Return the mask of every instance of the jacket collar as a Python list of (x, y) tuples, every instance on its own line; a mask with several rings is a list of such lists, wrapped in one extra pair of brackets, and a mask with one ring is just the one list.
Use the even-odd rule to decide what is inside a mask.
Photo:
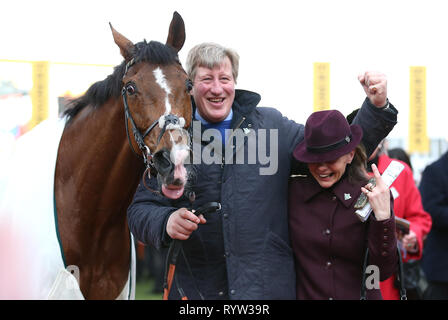
[(322, 193), (327, 192), (334, 196), (346, 207), (351, 207), (358, 198), (361, 192), (360, 188), (364, 183), (360, 183), (350, 184), (345, 174), (335, 185), (334, 184), (331, 188), (325, 189), (321, 187), (311, 174), (308, 174), (305, 187), (302, 189), (304, 202), (308, 202), (309, 201), (318, 194)]
[(242, 115), (245, 116), (249, 115), (256, 107), (260, 101), (261, 100), (261, 96), (257, 93), (245, 90), (244, 90), (239, 89), (235, 90), (235, 98), (234, 103), (232, 107), (233, 110), (236, 111)]
[[(251, 113), (252, 113), (257, 106), (261, 99), (261, 96), (257, 93), (245, 90), (237, 89), (235, 91), (235, 98), (232, 107), (234, 113), (231, 125), (232, 128), (239, 122), (242, 117), (246, 117)], [(192, 104), (193, 108), (193, 114), (195, 114), (197, 108), (194, 101), (193, 97), (191, 97)]]

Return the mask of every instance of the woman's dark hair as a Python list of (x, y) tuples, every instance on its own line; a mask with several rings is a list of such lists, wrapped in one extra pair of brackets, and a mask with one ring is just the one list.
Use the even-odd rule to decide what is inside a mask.
[(409, 165), (412, 171), (413, 170), (410, 159), (406, 151), (401, 148), (392, 148), (394, 149), (389, 149), (387, 152), (388, 156), (391, 158), (397, 159), (402, 161)]
[(347, 175), (350, 183), (361, 182), (367, 181), (369, 178), (366, 171), (366, 167), (367, 157), (366, 153), (365, 148), (361, 143), (355, 149), (355, 154), (351, 164), (347, 166)]

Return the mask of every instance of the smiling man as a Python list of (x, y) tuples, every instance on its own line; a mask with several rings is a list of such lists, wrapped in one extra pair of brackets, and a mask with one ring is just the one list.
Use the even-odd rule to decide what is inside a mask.
[[(169, 299), (179, 299), (180, 285), (188, 299), (296, 299), (294, 261), (289, 238), (287, 210), (288, 181), (292, 171), (292, 153), (295, 147), (304, 137), (304, 126), (286, 118), (276, 108), (256, 107), (261, 99), (260, 94), (235, 88), (238, 76), (239, 56), (234, 50), (212, 43), (204, 43), (191, 48), (187, 58), (187, 72), (194, 85), (191, 91), (195, 120), (201, 124), (200, 136), (212, 129), (221, 132), (223, 150), (216, 148), (209, 150), (211, 144), (193, 135), (193, 150), (199, 149), (202, 155), (206, 152), (219, 155), (219, 163), (194, 162), (195, 181), (189, 189), (196, 195), (190, 198), (186, 193), (178, 199), (169, 199), (171, 194), (162, 195), (148, 191), (141, 183), (128, 210), (129, 227), (136, 238), (144, 243), (149, 243), (158, 248), (169, 244), (174, 239), (182, 240), (184, 255), (177, 260), (176, 278), (169, 295)], [(383, 111), (388, 107), (386, 78), (380, 73), (367, 73), (358, 78), (368, 95), (354, 121), (364, 129), (363, 142), (369, 155), (395, 125), (397, 111), (391, 104), (389, 108), (392, 112)], [(197, 217), (192, 211), (210, 202), (221, 202), (221, 209), (204, 217)], [(267, 163), (262, 156), (275, 151), (278, 164), (273, 171), (266, 175), (261, 171)], [(256, 161), (243, 163), (236, 161), (239, 153), (246, 155), (246, 159), (254, 159), (250, 146), (253, 140), (262, 152), (257, 152)], [(237, 129), (245, 135), (244, 143), (234, 144)], [(153, 188), (157, 188), (154, 178), (146, 182)]]
[(223, 121), (230, 113), (235, 96), (235, 81), (232, 72), (232, 65), (229, 58), (226, 56), (221, 64), (210, 68), (201, 66), (197, 68), (193, 81), (194, 87), (193, 85), (192, 93), (199, 115), (205, 120), (212, 123), (217, 123)]

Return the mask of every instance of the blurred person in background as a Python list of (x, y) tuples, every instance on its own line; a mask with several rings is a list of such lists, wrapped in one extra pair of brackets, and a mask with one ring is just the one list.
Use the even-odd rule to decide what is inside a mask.
[(422, 200), (424, 208), (432, 217), (433, 225), (425, 243), (425, 251), (423, 255), (422, 266), (428, 281), (428, 287), (425, 293), (425, 299), (437, 300), (442, 299), (448, 299), (448, 151), (436, 161), (426, 167), (422, 174), (419, 188), (422, 196)]
[(146, 283), (150, 280), (152, 280), (151, 288), (146, 292), (149, 294), (162, 294), (163, 292), (164, 271), (167, 252), (167, 248), (162, 248), (159, 250), (150, 244), (146, 245), (139, 241), (135, 242), (137, 256), (136, 257), (136, 282), (142, 283)]
[[(410, 224), (409, 233), (404, 235), (401, 231), (397, 231), (397, 238), (401, 248), (402, 258), (404, 265), (405, 279), (410, 277), (412, 272), (419, 274), (419, 266), (417, 262), (421, 259), (423, 251), (423, 243), (431, 228), (432, 222), (431, 216), (424, 210), (420, 193), (414, 181), (412, 168), (409, 157), (404, 150), (397, 148), (392, 152), (398, 156), (394, 159), (402, 163), (405, 167), (404, 169), (390, 187), (394, 200), (394, 212), (396, 217), (402, 218), (408, 220)], [(370, 158), (367, 167), (369, 170), (372, 163), (376, 164), (381, 174), (383, 173), (391, 162), (393, 160), (385, 146), (386, 141), (383, 141), (377, 148)], [(396, 275), (393, 276), (380, 283), (381, 292), (384, 300), (396, 300), (400, 298), (398, 289), (396, 285)], [(408, 286), (407, 293), (409, 299), (421, 299), (423, 294), (417, 287), (412, 289)]]
[(387, 155), (391, 158), (400, 160), (408, 165), (412, 172), (413, 170), (413, 169), (411, 161), (409, 156), (405, 150), (401, 148), (394, 148), (390, 149), (387, 149)]

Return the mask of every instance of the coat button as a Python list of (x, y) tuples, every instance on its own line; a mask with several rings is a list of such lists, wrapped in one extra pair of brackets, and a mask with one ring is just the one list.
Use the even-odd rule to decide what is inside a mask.
[(388, 232), (388, 228), (384, 228), (383, 230), (385, 234), (386, 233)]
[(223, 215), (224, 218), (228, 218), (228, 214), (226, 213), (224, 214)]
[(383, 248), (387, 248), (388, 247), (388, 243), (384, 242), (383, 244)]
[(327, 228), (324, 232), (325, 235), (330, 235), (331, 233), (332, 232), (328, 229)]
[(236, 292), (233, 288), (230, 292), (233, 296)]
[(332, 265), (332, 264), (329, 260), (326, 264), (326, 269), (329, 269)]
[(381, 253), (383, 257), (385, 257), (389, 254), (385, 251), (381, 251), (383, 252)]
[(336, 200), (336, 196), (333, 196), (332, 199), (332, 201), (335, 201)]
[(384, 235), (383, 238), (383, 240), (388, 240), (388, 236), (386, 235)]
[(222, 292), (221, 290), (218, 294), (219, 296), (223, 296), (224, 294), (223, 290)]

